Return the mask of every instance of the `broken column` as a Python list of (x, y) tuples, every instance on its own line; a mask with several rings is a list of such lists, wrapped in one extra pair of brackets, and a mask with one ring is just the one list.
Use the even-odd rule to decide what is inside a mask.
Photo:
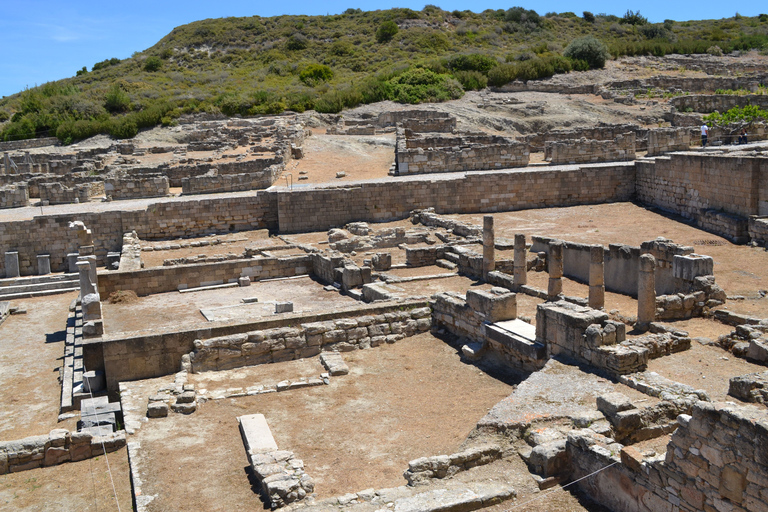
[(515, 234), (514, 241), (514, 285), (519, 286), (527, 284), (527, 262), (526, 239), (525, 234)]
[(639, 263), (638, 288), (638, 306), (637, 323), (640, 328), (644, 327), (655, 320), (656, 306), (655, 279), (655, 258), (649, 254), (644, 254), (640, 256)]
[(94, 254), (94, 244), (91, 230), (86, 227), (83, 222), (79, 221), (69, 222), (69, 228), (74, 231), (76, 231), (77, 237), (78, 251), (80, 256), (85, 256)]
[(19, 277), (20, 273), (18, 253), (17, 251), (10, 251), (5, 253), (5, 278)]
[(51, 272), (50, 259), (50, 254), (46, 254), (42, 255), (37, 255), (38, 271), (38, 275), (44, 275), (52, 273)]
[(8, 152), (4, 152), (4, 170), (6, 174), (10, 174), (11, 172), (11, 164), (10, 157)]
[(484, 215), (483, 230), (483, 278), (486, 278), (488, 272), (495, 271), (495, 254), (494, 247), (495, 243), (494, 226), (494, 219), (492, 215)]
[(67, 253), (67, 267), (69, 273), (74, 273), (78, 272), (78, 268), (76, 264), (78, 260), (79, 254), (77, 253)]
[(557, 300), (558, 296), (562, 294), (563, 260), (563, 242), (554, 242), (549, 246), (548, 269), (549, 274), (548, 289), (548, 300)]
[(597, 309), (603, 309), (605, 298), (604, 273), (604, 248), (600, 245), (592, 245), (590, 249), (589, 291), (589, 297), (588, 302), (590, 308)]
[(90, 278), (90, 263), (85, 260), (81, 260), (76, 263), (79, 273), (81, 296), (82, 297), (95, 292), (94, 284), (92, 282)]

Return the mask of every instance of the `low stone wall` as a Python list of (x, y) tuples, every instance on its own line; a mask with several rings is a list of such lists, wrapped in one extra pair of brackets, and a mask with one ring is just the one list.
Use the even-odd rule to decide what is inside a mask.
[(404, 119), (401, 124), (403, 128), (414, 133), (452, 133), (456, 128), (457, 123), (454, 117), (445, 118), (433, 117), (435, 118), (423, 119)]
[(670, 99), (669, 104), (681, 112), (690, 111), (700, 113), (724, 112), (735, 107), (743, 107), (751, 105), (757, 106), (763, 109), (768, 108), (768, 95), (737, 95), (715, 94), (713, 95), (688, 95), (678, 96)]
[(768, 405), (768, 371), (755, 373), (732, 377), (729, 382), (729, 390), (728, 394), (746, 402), (751, 402), (764, 404)]
[(39, 183), (38, 188), (39, 196), (40, 200), (49, 204), (65, 204), (87, 202), (93, 197), (104, 194), (104, 182), (93, 182), (78, 184), (68, 187), (61, 183)]
[(748, 233), (751, 240), (761, 245), (766, 246), (768, 243), (768, 216), (750, 216), (748, 220)]
[(513, 140), (501, 137), (468, 135), (449, 137), (423, 137), (406, 130), (398, 130), (395, 165), (397, 173), (401, 175), (513, 168), (527, 166), (529, 159), (529, 151), (527, 145)]
[(27, 184), (19, 183), (18, 184), (5, 186), (0, 188), (0, 209), (12, 208), (28, 206), (29, 204), (29, 197)]
[(266, 278), (285, 277), (310, 274), (312, 270), (312, 260), (307, 254), (280, 258), (258, 256), (253, 258), (213, 263), (167, 266), (131, 271), (99, 272), (99, 292), (102, 297), (107, 297), (115, 291), (134, 291), (138, 296), (142, 296), (210, 285), (237, 282), (239, 277), (248, 276), (252, 281)]
[[(719, 89), (727, 90), (750, 89), (760, 83), (766, 83), (768, 76), (763, 69), (758, 73), (750, 73), (735, 77), (718, 76), (696, 77), (686, 77), (659, 75), (643, 79), (625, 80), (610, 82), (604, 85), (610, 89), (636, 89), (641, 93), (654, 88), (672, 91), (676, 90), (688, 92), (713, 92)], [(687, 61), (679, 64), (690, 69), (700, 69), (705, 71), (709, 74), (724, 74), (725, 70), (723, 66), (717, 62), (707, 63), (700, 56), (695, 55), (696, 62)], [(667, 55), (664, 59), (670, 59)]]
[(618, 136), (613, 140), (591, 140), (587, 139), (556, 141), (549, 141), (545, 143), (545, 159), (550, 159), (552, 164), (569, 164), (635, 160), (635, 132), (630, 132)]
[(114, 199), (132, 199), (154, 197), (163, 197), (169, 195), (169, 180), (167, 176), (146, 176), (142, 179), (110, 178), (105, 180), (104, 188), (106, 195), (110, 196)]
[(187, 178), (182, 178), (182, 194), (198, 194), (254, 190), (266, 189), (272, 185), (284, 168), (282, 164), (271, 166), (262, 172), (242, 174), (205, 175)]
[(652, 129), (648, 130), (647, 156), (652, 156), (675, 151), (685, 151), (690, 149), (692, 138), (699, 131), (686, 128), (660, 128), (658, 129)]
[(297, 326), (254, 331), (233, 335), (194, 341), (194, 349), (189, 355), (189, 370), (193, 373), (222, 370), (254, 365), (285, 361), (316, 356), (323, 351), (348, 351), (374, 347), (387, 343), (394, 343), (400, 340), (429, 330), (431, 326), (430, 309), (425, 307), (372, 315), (368, 315), (311, 323), (304, 323)]
[(376, 125), (383, 128), (393, 126), (406, 120), (416, 120), (426, 122), (432, 122), (437, 119), (447, 119), (452, 117), (449, 113), (430, 110), (424, 110), (412, 109), (414, 110), (391, 111), (380, 113), (376, 121)]
[(124, 333), (106, 334), (100, 338), (86, 339), (83, 343), (83, 359), (85, 368), (104, 371), (107, 388), (111, 394), (117, 393), (119, 381), (153, 378), (177, 373), (181, 367), (183, 358), (195, 349), (195, 340), (204, 340), (244, 333), (290, 327), (308, 323), (324, 322), (341, 319), (383, 315), (403, 312), (426, 307), (428, 302), (422, 300), (407, 300), (359, 306), (314, 314), (288, 313), (255, 321), (236, 324), (229, 322), (212, 322), (203, 327), (190, 329), (181, 328), (155, 329), (151, 334), (137, 333)]
[(15, 141), (8, 141), (0, 142), (0, 151), (10, 151), (43, 147), (50, 146), (60, 146), (61, 143), (57, 137), (46, 137), (44, 138), (27, 139)]
[[(656, 512), (660, 510), (703, 511), (726, 510), (756, 512), (765, 512), (765, 490), (768, 479), (768, 453), (764, 448), (768, 443), (768, 411), (751, 406), (738, 406), (734, 404), (699, 402), (692, 409), (691, 415), (680, 415), (679, 426), (672, 436), (664, 456), (644, 457), (638, 450), (630, 446), (621, 448), (619, 459), (601, 436), (590, 435), (586, 429), (569, 433), (567, 444), (572, 470), (569, 476), (572, 480), (579, 480), (578, 486), (594, 500), (610, 509), (643, 512)], [(580, 479), (594, 473), (590, 479)]]
[(66, 462), (75, 462), (102, 455), (106, 447), (106, 452), (112, 452), (126, 445), (125, 431), (115, 432), (105, 436), (94, 436), (86, 432), (73, 432), (63, 429), (54, 429), (47, 435), (34, 436), (14, 441), (6, 441), (0, 442), (0, 475), (56, 465)]
[(490, 463), (502, 457), (502, 449), (497, 445), (483, 445), (470, 448), (454, 454), (419, 458), (409, 462), (409, 468), (403, 473), (410, 486), (422, 484), (428, 484), (430, 480), (447, 478), (472, 468)]
[(519, 141), (529, 144), (532, 152), (539, 151), (544, 151), (546, 142), (577, 140), (583, 139), (609, 141), (615, 140), (619, 136), (630, 132), (634, 132), (636, 137), (636, 151), (642, 151), (646, 149), (646, 145), (648, 141), (647, 135), (650, 130), (631, 124), (610, 125), (606, 124), (600, 124), (600, 125), (592, 127), (563, 130), (556, 130), (527, 135), (518, 138)]

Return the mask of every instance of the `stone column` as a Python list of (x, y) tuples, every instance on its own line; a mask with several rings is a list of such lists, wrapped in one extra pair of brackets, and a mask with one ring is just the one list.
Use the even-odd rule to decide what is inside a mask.
[(590, 247), (589, 295), (589, 307), (596, 309), (602, 309), (604, 306), (605, 295), (604, 276), (604, 248), (600, 245), (594, 245)]
[(655, 279), (655, 258), (649, 254), (644, 254), (640, 256), (639, 263), (638, 288), (638, 305), (637, 324), (642, 327), (655, 320), (656, 306)]
[(37, 255), (38, 271), (38, 275), (43, 275), (50, 274), (51, 272), (50, 259), (50, 255), (46, 254), (44, 255)]
[(483, 278), (486, 278), (488, 273), (495, 270), (495, 248), (494, 219), (492, 215), (484, 215), (483, 230)]
[(5, 252), (5, 278), (19, 277), (20, 275), (19, 261), (18, 256), (18, 252), (14, 251), (10, 252)]
[(9, 152), (4, 152), (4, 170), (5, 174), (11, 174), (11, 166)]
[(80, 286), (81, 294), (81, 298), (87, 295), (95, 293), (95, 289), (93, 284), (90, 279), (90, 262), (83, 260), (81, 260), (76, 263), (79, 273)]
[(527, 262), (526, 239), (525, 234), (515, 234), (514, 241), (514, 285), (518, 286), (527, 285)]
[(548, 300), (557, 300), (559, 295), (562, 294), (563, 260), (563, 242), (554, 242), (549, 246), (548, 269), (549, 274), (548, 291)]
[(89, 279), (93, 285), (95, 292), (93, 293), (98, 293), (98, 287), (97, 264), (97, 258), (93, 255), (89, 255), (82, 258), (89, 263)]
[(78, 272), (78, 269), (76, 263), (77, 263), (79, 254), (77, 253), (68, 253), (67, 256), (68, 272), (70, 273), (74, 273)]

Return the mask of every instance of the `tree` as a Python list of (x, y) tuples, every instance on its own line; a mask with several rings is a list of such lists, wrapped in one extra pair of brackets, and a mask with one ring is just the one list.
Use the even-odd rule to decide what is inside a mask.
[(588, 11), (583, 11), (583, 18), (585, 21), (590, 23), (594, 23), (595, 19), (595, 17), (593, 13)]
[(394, 21), (388, 20), (382, 23), (377, 30), (376, 34), (376, 38), (377, 42), (381, 43), (385, 43), (390, 41), (399, 30), (397, 25)]

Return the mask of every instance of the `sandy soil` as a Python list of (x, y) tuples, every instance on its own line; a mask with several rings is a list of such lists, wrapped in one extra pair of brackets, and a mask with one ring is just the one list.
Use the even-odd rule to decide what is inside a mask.
[[(292, 174), (293, 187), (308, 183), (334, 182), (387, 177), (389, 169), (394, 160), (394, 152), (395, 138), (394, 134), (365, 136), (325, 135), (322, 130), (316, 129), (312, 136), (306, 138), (303, 146), (304, 158), (290, 162), (282, 175)], [(344, 172), (345, 176), (336, 178), (338, 172)], [(283, 177), (276, 184), (285, 185)]]
[[(372, 487), (381, 489), (405, 484), (402, 474), (409, 461), (417, 457), (457, 451), (477, 422), (492, 406), (511, 392), (512, 387), (474, 366), (462, 363), (455, 349), (427, 333), (394, 344), (343, 354), (350, 368), (350, 375), (331, 378), (331, 385), (271, 394), (205, 402), (192, 416), (174, 415), (145, 424), (138, 433), (143, 449), (152, 454), (143, 478), (145, 494), (159, 494), (149, 507), (150, 512), (170, 507), (176, 510), (228, 510), (260, 504), (248, 482), (246, 471), (247, 462), (236, 420), (239, 415), (261, 413), (265, 415), (279, 447), (294, 451), (305, 463), (307, 473), (315, 479), (317, 493), (320, 499)], [(295, 372), (291, 362), (269, 365), (269, 371), (278, 371), (284, 363), (289, 377)]]

